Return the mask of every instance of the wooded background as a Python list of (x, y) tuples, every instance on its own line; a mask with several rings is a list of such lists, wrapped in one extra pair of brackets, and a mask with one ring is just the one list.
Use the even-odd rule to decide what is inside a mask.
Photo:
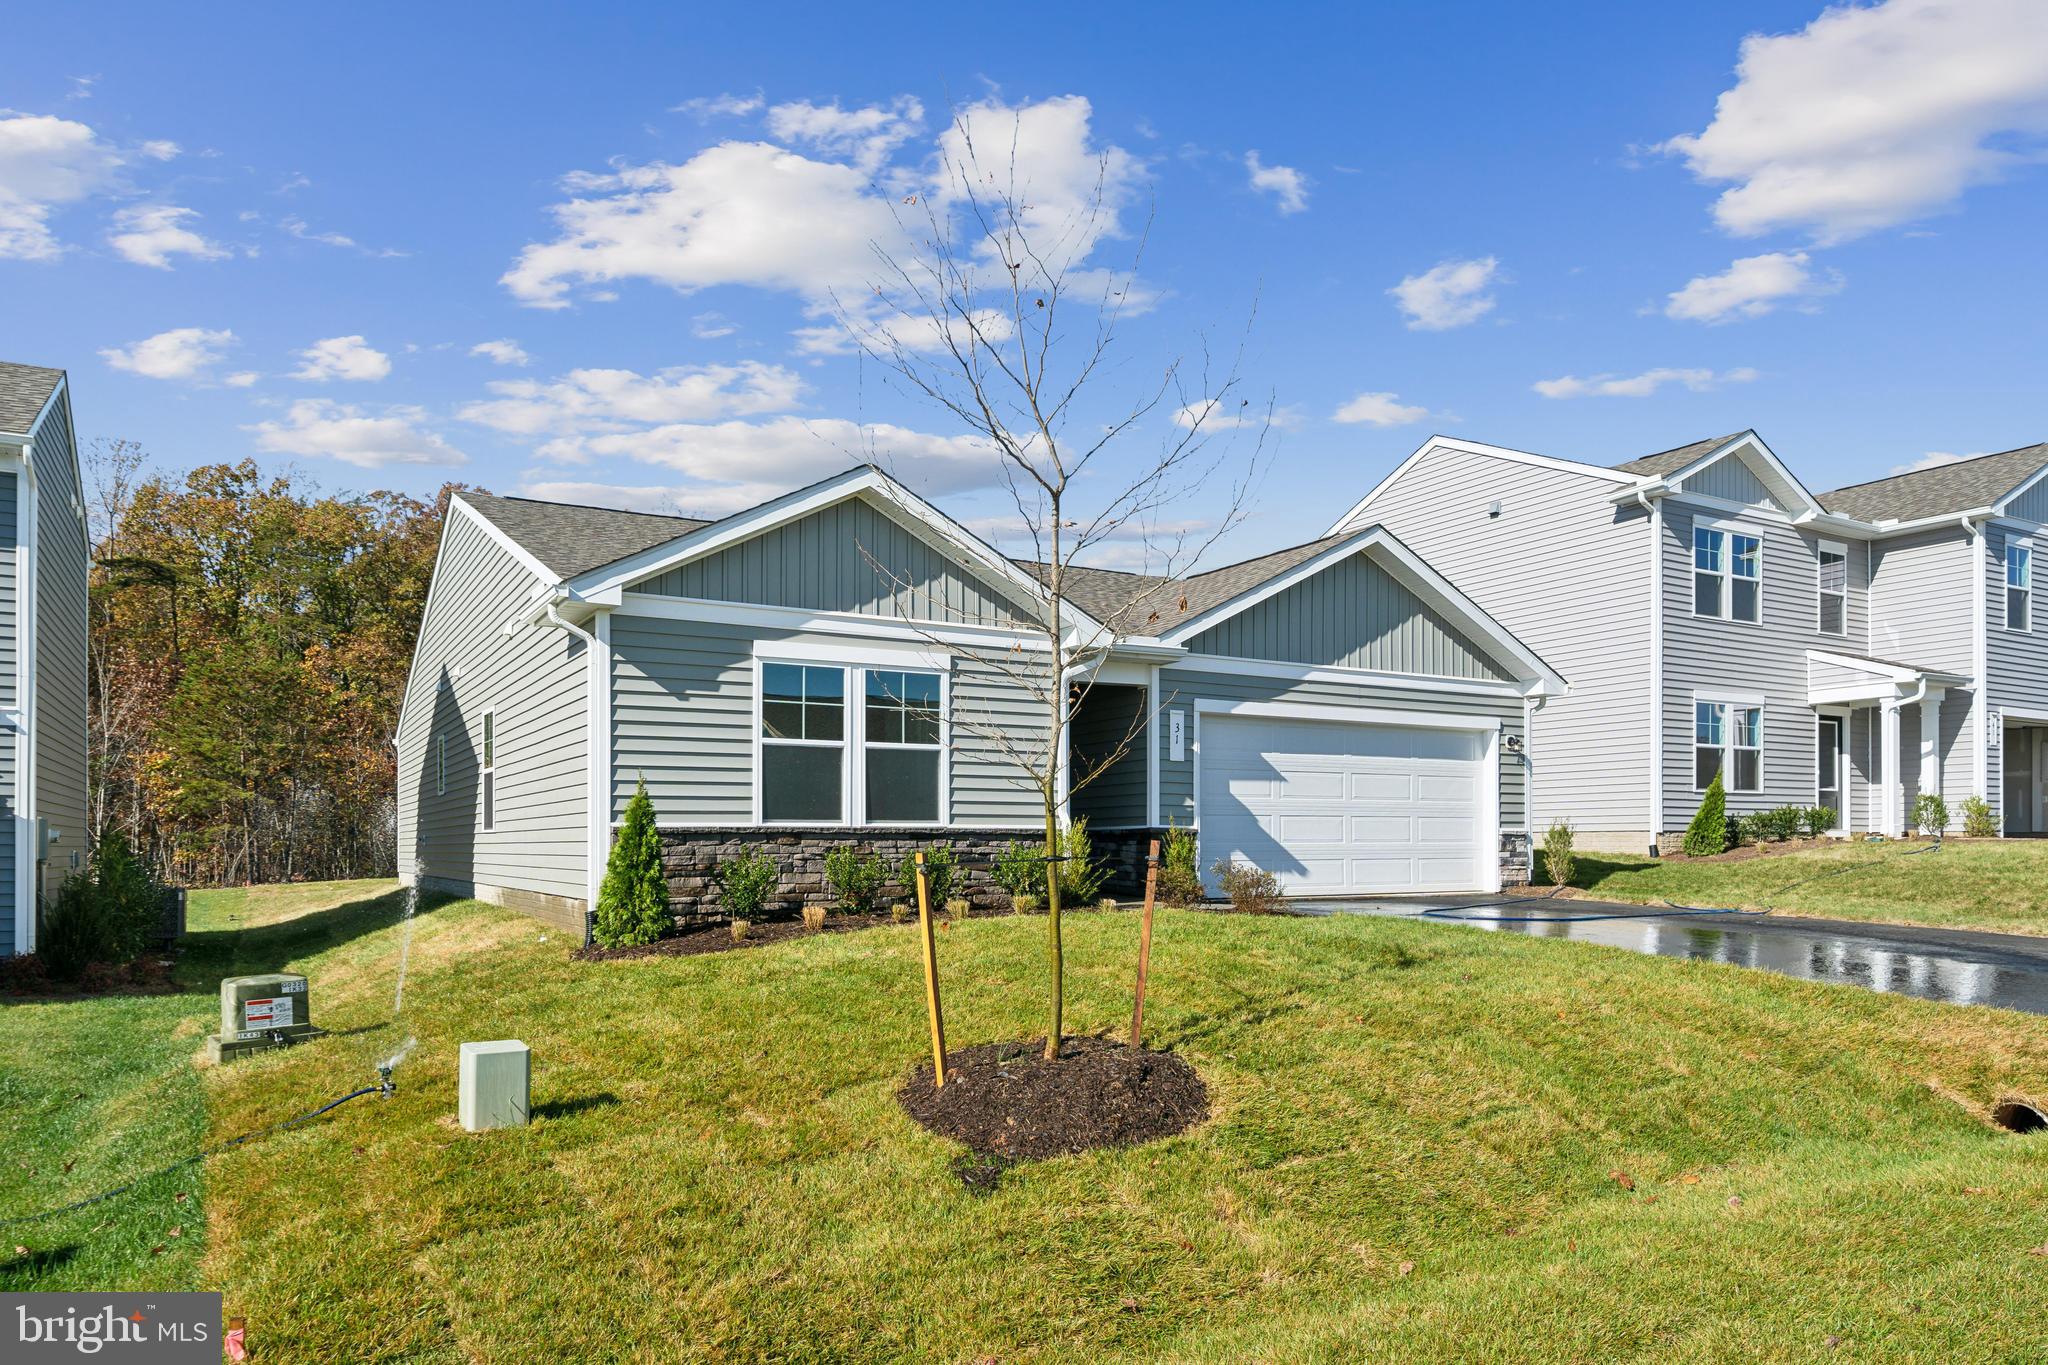
[(253, 461), (205, 466), (182, 475), (150, 473), (144, 452), (134, 442), (101, 439), (83, 451), (93, 547), (90, 663), (92, 836), (119, 829), (160, 877), (190, 886), (392, 875), (395, 871), (393, 732), (448, 496), (462, 486), (447, 485), (432, 504), (392, 492), (326, 493), (296, 472), (263, 474)]

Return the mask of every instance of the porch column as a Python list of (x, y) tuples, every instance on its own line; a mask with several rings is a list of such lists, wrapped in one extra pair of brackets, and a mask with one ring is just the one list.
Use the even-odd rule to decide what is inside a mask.
[(1880, 704), (1879, 735), (1882, 803), (1878, 832), (1895, 837), (1903, 834), (1903, 787), (1901, 767), (1901, 704), (1896, 700), (1887, 700)]
[(1944, 790), (1940, 754), (1940, 709), (1944, 692), (1930, 688), (1920, 703), (1919, 792), (1942, 795)]

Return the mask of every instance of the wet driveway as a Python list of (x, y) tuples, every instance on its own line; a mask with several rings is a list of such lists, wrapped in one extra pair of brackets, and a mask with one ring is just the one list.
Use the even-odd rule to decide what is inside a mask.
[(1654, 955), (1716, 962), (1777, 972), (1807, 980), (1850, 985), (1955, 1004), (1983, 1005), (2048, 1015), (2048, 938), (1792, 917), (1724, 913), (1674, 913), (1653, 907), (1594, 901), (1488, 897), (1425, 897), (1401, 899), (1294, 902), (1296, 909), (1311, 914), (1349, 913), (1422, 918), (1489, 930), (1596, 943)]

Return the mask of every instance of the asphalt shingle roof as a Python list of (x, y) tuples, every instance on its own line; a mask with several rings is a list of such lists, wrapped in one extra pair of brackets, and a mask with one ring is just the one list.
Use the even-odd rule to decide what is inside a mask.
[(680, 537), (712, 524), (705, 520), (672, 515), (636, 512), (464, 491), (459, 497), (565, 580)]
[(1739, 432), (1696, 442), (1615, 465), (1615, 470), (1642, 476), (1659, 477), (1682, 468), (1744, 433)]
[(0, 361), (0, 432), (25, 435), (65, 375), (62, 370)]
[(2048, 442), (1853, 485), (1817, 495), (1828, 512), (1872, 521), (1909, 520), (1967, 511), (1994, 503), (2048, 463)]
[[(1134, 635), (1158, 635), (1293, 568), (1358, 533), (1354, 531), (1277, 551), (1181, 579), (1075, 566), (1068, 568), (1064, 582), (1066, 598), (1097, 619)], [(1043, 582), (1048, 578), (1045, 564), (1021, 559), (1017, 564)]]

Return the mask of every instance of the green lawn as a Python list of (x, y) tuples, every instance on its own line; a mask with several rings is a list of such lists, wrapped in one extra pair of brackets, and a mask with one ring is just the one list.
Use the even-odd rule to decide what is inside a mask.
[(2048, 841), (2032, 840), (1949, 840), (1940, 851), (1901, 856), (1930, 847), (1923, 841), (1894, 841), (1881, 844), (1841, 843), (1809, 850), (1735, 861), (1663, 861), (1621, 854), (1582, 854), (1572, 885), (1589, 896), (1623, 901), (1774, 910), (1802, 915), (2048, 935)]
[[(1980, 1115), (1998, 1094), (2048, 1095), (2048, 1019), (1933, 1004), (1728, 968), (1410, 920), (1160, 914), (1147, 1020), (1208, 1079), (1216, 1116), (1197, 1131), (1143, 1148), (1013, 1169), (992, 1196), (969, 1195), (947, 1171), (954, 1151), (904, 1118), (892, 1093), (924, 1042), (917, 957), (908, 927), (832, 935), (711, 957), (572, 964), (558, 936), (515, 914), (463, 901), (423, 916), (413, 948), (404, 1030), (419, 1037), (392, 1101), (359, 1100), (320, 1122), (209, 1161), (204, 1285), (220, 1288), (269, 1360), (448, 1361), (751, 1359), (1152, 1360), (2033, 1359), (2048, 1308), (2047, 1140), (1999, 1134)], [(197, 1075), (184, 1066), (197, 1035), (136, 1050), (124, 1105), (163, 1085), (219, 1140), (361, 1085), (399, 1034), (388, 1025), (397, 942), (390, 905), (342, 888), (339, 908), (240, 933), (310, 974), (315, 1008), (337, 1037)], [(954, 1042), (1023, 1037), (1037, 1020), (1043, 920), (1001, 918), (948, 929), (940, 942)], [(526, 1130), (471, 1136), (453, 1125), (456, 1043), (507, 1036), (534, 1046), (536, 1122)], [(1127, 1022), (1135, 916), (1087, 914), (1070, 919), (1070, 1018), (1077, 1031), (1113, 1031)], [(0, 1012), (7, 1057), (36, 1054), (58, 1028), (168, 1032), (192, 1010), (105, 1003)], [(54, 1195), (119, 1176), (104, 1156), (92, 1181), (75, 1172)], [(37, 1131), (54, 1132), (57, 1103), (43, 1099)], [(46, 1245), (90, 1243), (87, 1223)], [(0, 1213), (32, 1201), (8, 1189)]]

